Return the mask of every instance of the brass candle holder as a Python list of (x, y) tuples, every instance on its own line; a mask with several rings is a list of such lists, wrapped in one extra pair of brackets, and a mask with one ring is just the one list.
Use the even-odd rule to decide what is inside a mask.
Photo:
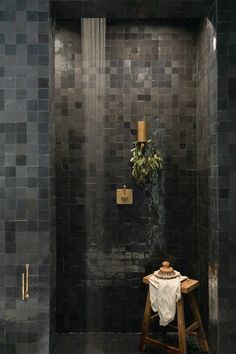
[(138, 121), (137, 124), (137, 142), (142, 143), (148, 142), (147, 141), (147, 122), (145, 121)]

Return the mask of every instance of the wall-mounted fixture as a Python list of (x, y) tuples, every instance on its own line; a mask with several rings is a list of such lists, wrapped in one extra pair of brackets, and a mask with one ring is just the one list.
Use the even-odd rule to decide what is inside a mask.
[(147, 125), (146, 121), (138, 121), (137, 124), (137, 142), (142, 143), (148, 142), (147, 141)]
[(22, 273), (22, 299), (23, 301), (27, 301), (29, 298), (29, 264), (25, 264), (25, 273)]
[(125, 205), (133, 204), (133, 190), (131, 189), (127, 189), (125, 184), (122, 189), (117, 189), (116, 192), (116, 200), (117, 204), (127, 204)]

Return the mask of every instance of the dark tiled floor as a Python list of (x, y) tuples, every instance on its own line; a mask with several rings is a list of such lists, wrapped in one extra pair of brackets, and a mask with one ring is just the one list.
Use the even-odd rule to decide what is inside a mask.
[[(57, 347), (56, 354), (139, 354), (138, 347), (139, 338), (139, 334), (134, 333), (126, 334), (102, 334), (81, 333), (77, 334), (61, 334), (57, 335)], [(196, 343), (194, 339), (188, 337), (188, 354), (203, 354)], [(167, 353), (157, 348), (151, 347), (147, 347), (145, 354), (162, 354)], [(170, 340), (173, 341), (173, 338)]]

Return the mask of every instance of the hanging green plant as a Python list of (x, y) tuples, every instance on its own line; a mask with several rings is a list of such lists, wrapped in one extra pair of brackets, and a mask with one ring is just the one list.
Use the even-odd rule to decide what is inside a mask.
[(131, 151), (132, 153), (132, 157), (130, 160), (132, 168), (132, 175), (135, 179), (139, 187), (141, 187), (145, 184), (149, 182), (151, 177), (155, 171), (157, 171), (163, 168), (163, 160), (157, 151), (151, 140), (149, 140), (145, 143), (134, 142), (134, 147)]

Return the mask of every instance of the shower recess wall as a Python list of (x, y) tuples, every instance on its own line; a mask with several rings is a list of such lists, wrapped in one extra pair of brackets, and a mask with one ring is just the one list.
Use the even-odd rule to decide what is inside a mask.
[[(200, 292), (201, 305), (204, 316), (204, 320), (208, 319), (208, 302), (203, 299), (210, 298), (209, 310), (210, 320), (217, 317), (217, 306), (214, 300), (215, 297), (212, 293), (215, 284), (212, 278), (211, 269), (211, 265), (208, 270), (209, 264), (214, 264), (215, 260), (213, 259), (214, 251), (214, 246), (212, 240), (212, 231), (216, 226), (216, 220), (212, 221), (209, 217), (214, 207), (214, 198), (215, 183), (210, 176), (214, 169), (213, 167), (217, 162), (213, 159), (211, 151), (216, 151), (216, 137), (214, 127), (216, 116), (216, 80), (217, 76), (216, 71), (216, 33), (213, 25), (214, 20), (205, 19), (200, 25), (197, 46), (197, 117), (196, 121), (197, 127), (197, 206), (198, 245), (200, 250), (199, 255), (198, 272), (201, 283)], [(208, 280), (208, 272), (210, 269), (210, 275)], [(208, 292), (208, 283), (209, 285), (209, 293)]]
[[(143, 274), (157, 268), (164, 257), (173, 258), (176, 267), (191, 276), (198, 276), (198, 257), (196, 179), (197, 164), (196, 155), (196, 62), (197, 50), (195, 30), (184, 25), (168, 24), (163, 25), (153, 22), (111, 21), (106, 25), (105, 90), (105, 117), (100, 122), (99, 140), (86, 136), (86, 124), (90, 126), (92, 135), (93, 117), (84, 115), (84, 93), (85, 77), (82, 73), (81, 27), (79, 22), (56, 21), (55, 46), (55, 88), (56, 159), (57, 227), (57, 331), (139, 331), (145, 295), (141, 282)], [(137, 188), (131, 177), (129, 162), (131, 145), (136, 138), (136, 122), (144, 118), (148, 121), (150, 137), (156, 142), (165, 159), (165, 169), (158, 179), (157, 187), (147, 187), (143, 192)], [(115, 190), (125, 184), (134, 189), (134, 204), (130, 206), (117, 206), (115, 202)], [(94, 152), (94, 162), (90, 166), (93, 183), (90, 197), (85, 191), (88, 182), (86, 146), (89, 140)], [(86, 216), (88, 205), (92, 199), (91, 210), (94, 219), (90, 221)], [(90, 233), (94, 233), (92, 239), (87, 238)]]

